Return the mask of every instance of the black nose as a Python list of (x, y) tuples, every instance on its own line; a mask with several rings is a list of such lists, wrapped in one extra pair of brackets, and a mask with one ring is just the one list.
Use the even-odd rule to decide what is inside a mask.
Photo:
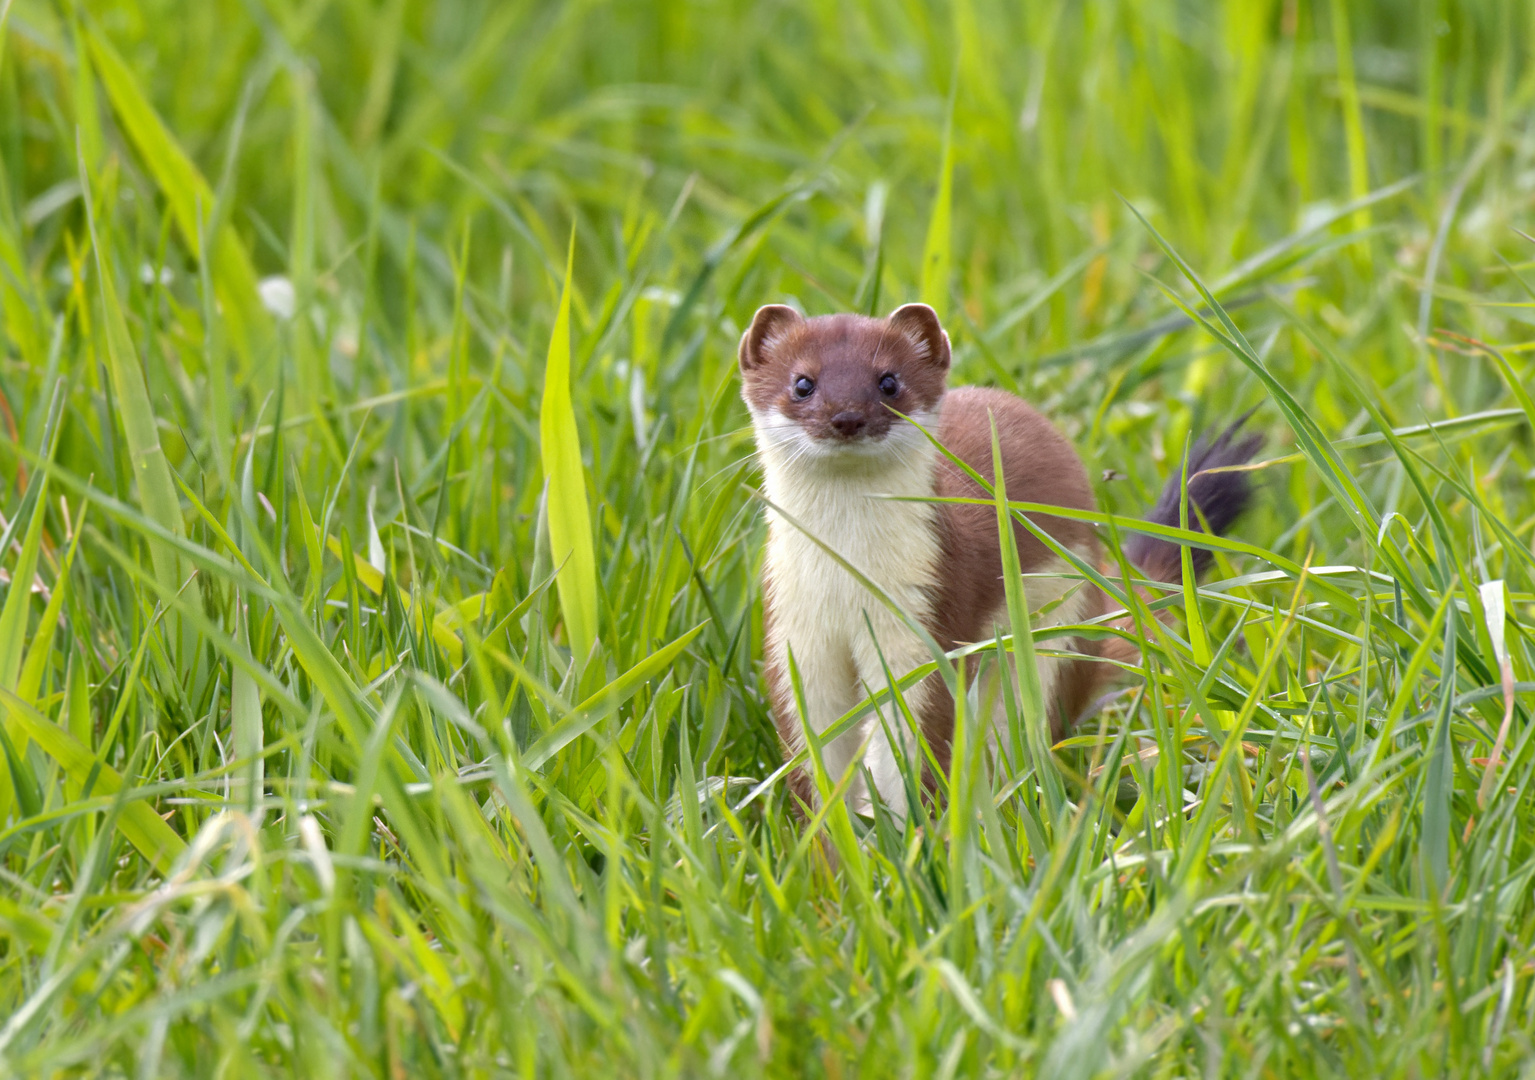
[(858, 434), (865, 425), (866, 419), (862, 413), (849, 410), (837, 413), (831, 420), (831, 424), (842, 437), (850, 438)]

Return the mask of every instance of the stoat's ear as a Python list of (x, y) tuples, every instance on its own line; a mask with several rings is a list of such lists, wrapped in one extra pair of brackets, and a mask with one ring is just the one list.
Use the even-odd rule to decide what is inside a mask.
[(947, 371), (951, 361), (951, 349), (949, 339), (932, 307), (922, 303), (910, 303), (897, 308), (888, 318), (889, 329), (902, 333), (922, 358), (936, 365), (940, 370)]
[(744, 372), (749, 372), (761, 365), (766, 358), (765, 351), (772, 343), (773, 338), (782, 336), (793, 326), (803, 321), (803, 317), (790, 306), (779, 304), (764, 305), (757, 311), (751, 324), (740, 340), (738, 355), (740, 368)]

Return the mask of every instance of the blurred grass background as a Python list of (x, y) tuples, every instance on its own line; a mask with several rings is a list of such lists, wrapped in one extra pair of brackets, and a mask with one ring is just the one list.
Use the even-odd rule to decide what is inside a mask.
[[(526, 3), (311, 0), (0, 1), (0, 731), (0, 1066), (17, 1076), (1530, 1075), (1535, 1031), (1532, 461), (1535, 148), (1535, 17), (1516, 2), (814, 2)], [(1106, 510), (1132, 519), (1150, 503), (1190, 436), (1252, 408), (1268, 437), (1257, 505), (1171, 630), (1146, 629), (1148, 665), (1078, 734), (1016, 782), (958, 754), (945, 809), (927, 823), (792, 814), (758, 680), (760, 522), (734, 343), (759, 303), (881, 312), (922, 295), (942, 308), (957, 350), (953, 380), (1006, 386), (1048, 411), (1083, 452)]]

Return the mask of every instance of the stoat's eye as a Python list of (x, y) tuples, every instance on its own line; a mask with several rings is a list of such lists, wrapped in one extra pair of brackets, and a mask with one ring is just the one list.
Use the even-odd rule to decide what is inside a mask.
[(886, 373), (879, 379), (879, 388), (882, 394), (888, 397), (894, 397), (900, 392), (900, 385), (898, 380), (894, 374)]
[(793, 380), (792, 387), (792, 395), (795, 400), (803, 400), (807, 398), (814, 392), (815, 386), (814, 380), (808, 376), (800, 375)]

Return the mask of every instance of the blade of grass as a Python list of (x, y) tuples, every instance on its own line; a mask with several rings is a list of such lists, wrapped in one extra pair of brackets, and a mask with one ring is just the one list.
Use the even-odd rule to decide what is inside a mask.
[(586, 664), (598, 635), (597, 573), (580, 440), (570, 394), (571, 370), (570, 299), (576, 229), (572, 226), (562, 287), (545, 366), (542, 404), (540, 408), (540, 441), (543, 469), (548, 491), (548, 515), (551, 552), (554, 563), (561, 566), (556, 585), (573, 660), (580, 667)]

